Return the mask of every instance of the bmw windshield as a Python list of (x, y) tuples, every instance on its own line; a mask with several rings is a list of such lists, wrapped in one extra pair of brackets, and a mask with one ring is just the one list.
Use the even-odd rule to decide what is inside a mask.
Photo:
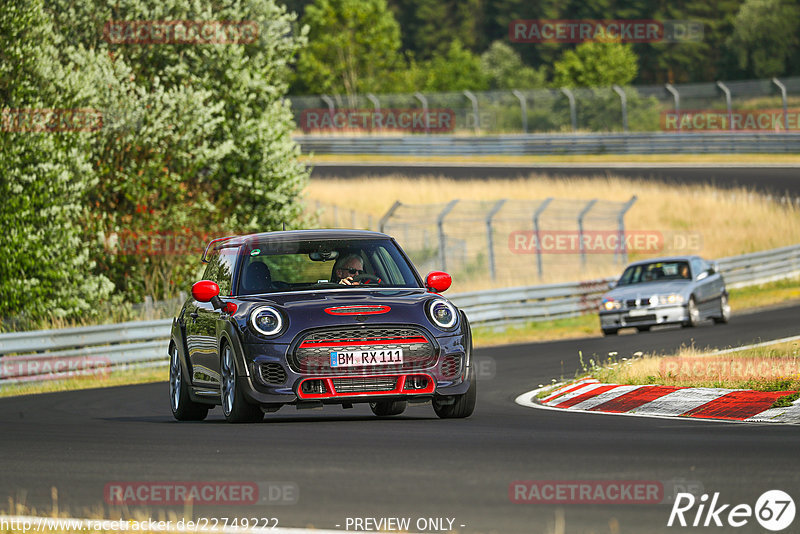
[(619, 286), (629, 285), (650, 282), (656, 282), (668, 280), (691, 280), (689, 262), (680, 260), (682, 261), (658, 262), (632, 265), (626, 269), (617, 284)]

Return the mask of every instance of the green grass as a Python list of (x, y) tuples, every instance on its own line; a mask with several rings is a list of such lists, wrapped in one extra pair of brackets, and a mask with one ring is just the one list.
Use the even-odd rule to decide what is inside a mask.
[(91, 376), (77, 377), (59, 380), (26, 383), (0, 386), (0, 397), (8, 397), (34, 394), (108, 387), (157, 382), (165, 382), (165, 387), (168, 380), (168, 367), (165, 362), (164, 367), (146, 368), (135, 368), (117, 371), (112, 371), (106, 376)]

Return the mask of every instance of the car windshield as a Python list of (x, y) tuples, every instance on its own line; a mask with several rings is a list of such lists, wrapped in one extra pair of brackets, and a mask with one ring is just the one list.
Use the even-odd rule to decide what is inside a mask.
[(624, 272), (617, 285), (619, 286), (650, 282), (654, 282), (666, 280), (691, 280), (689, 263), (686, 261), (670, 261), (668, 262), (656, 262), (629, 266)]
[[(388, 239), (312, 240), (278, 240), (271, 238), (245, 245), (243, 250), (238, 286), (240, 295), (247, 295), (271, 292), (306, 291), (368, 287), (417, 288), (422, 287), (412, 268), (393, 241)], [(339, 283), (344, 278), (358, 284), (346, 285)]]

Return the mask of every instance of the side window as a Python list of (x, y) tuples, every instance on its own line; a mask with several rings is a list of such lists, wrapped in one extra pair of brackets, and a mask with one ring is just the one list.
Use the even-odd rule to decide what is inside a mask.
[(216, 282), (220, 288), (220, 295), (230, 295), (232, 287), (232, 279), (236, 256), (236, 248), (224, 248), (226, 249), (217, 250), (210, 253), (209, 262), (203, 277), (204, 279)]

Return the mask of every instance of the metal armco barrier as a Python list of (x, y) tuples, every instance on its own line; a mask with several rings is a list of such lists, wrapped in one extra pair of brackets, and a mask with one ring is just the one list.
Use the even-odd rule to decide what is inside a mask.
[(456, 155), (466, 156), (483, 155), (493, 155), (624, 154), (701, 153), (796, 153), (800, 148), (800, 132), (760, 133), (687, 133), (639, 132), (635, 133), (575, 134), (532, 134), (475, 136), (413, 135), (391, 137), (367, 136), (295, 136), (295, 140), (300, 146), (303, 153), (330, 154), (412, 155), (417, 156)]
[[(48, 380), (93, 373), (100, 369), (130, 366), (165, 365), (168, 361), (168, 348), (171, 319), (133, 322), (67, 329), (0, 334), (0, 383), (15, 383), (36, 380)], [(564, 318), (595, 312), (601, 296), (616, 277), (598, 280), (490, 290), (450, 295), (450, 299), (466, 313), (473, 325), (502, 325)], [(750, 286), (800, 276), (800, 244), (766, 251), (719, 259), (717, 263), (730, 288)]]

